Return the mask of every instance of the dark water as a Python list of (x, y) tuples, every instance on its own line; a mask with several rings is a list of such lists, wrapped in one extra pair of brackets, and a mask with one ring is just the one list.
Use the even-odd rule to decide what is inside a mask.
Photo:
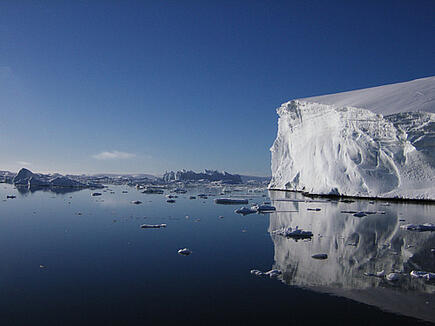
[[(105, 192), (99, 197), (92, 197), (90, 190), (61, 194), (49, 192), (20, 193), (10, 185), (1, 184), (0, 189), (0, 325), (159, 325), (163, 324), (244, 325), (342, 324), (357, 325), (413, 325), (435, 322), (435, 285), (421, 280), (411, 280), (408, 275), (410, 270), (418, 268), (435, 271), (434, 255), (429, 250), (435, 247), (435, 234), (405, 231), (398, 227), (402, 218), (408, 222), (434, 222), (434, 209), (431, 205), (370, 203), (366, 201), (351, 203), (293, 201), (303, 199), (297, 194), (277, 192), (268, 194), (279, 211), (273, 214), (240, 216), (232, 211), (240, 206), (215, 205), (212, 198), (189, 200), (189, 195), (201, 193), (204, 189), (193, 189), (191, 193), (180, 195), (175, 204), (169, 204), (163, 195), (142, 194), (133, 188), (111, 186), (115, 193)], [(270, 234), (277, 228), (296, 225), (314, 232), (312, 241), (297, 241)], [(364, 272), (382, 271), (401, 270), (402, 276), (398, 282), (364, 276)], [(284, 274), (276, 279), (252, 276), (249, 271), (254, 268), (265, 271), (278, 267)], [(344, 209), (381, 210), (386, 214), (375, 214), (360, 218), (339, 212)], [(167, 223), (167, 229), (140, 229), (142, 223), (152, 224)], [(328, 260), (321, 261), (310, 258), (313, 253), (328, 253)], [(189, 256), (181, 256), (176, 251), (185, 246), (194, 252)], [(263, 202), (262, 193), (251, 194), (252, 202)], [(321, 212), (307, 211), (307, 208), (321, 208)], [(140, 205), (131, 204), (131, 200), (142, 200)], [(18, 195), (16, 199), (5, 199), (10, 194)]]

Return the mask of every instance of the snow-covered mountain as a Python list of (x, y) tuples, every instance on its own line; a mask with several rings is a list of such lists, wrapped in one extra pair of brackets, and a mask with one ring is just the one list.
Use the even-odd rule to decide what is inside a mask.
[(435, 77), (429, 77), (408, 82), (297, 100), (293, 100), (283, 104), (277, 111), (279, 115), (278, 135), (271, 149), (272, 155), (272, 178), (269, 189), (298, 190), (316, 194), (331, 194), (364, 197), (400, 198), (415, 199), (435, 199)]

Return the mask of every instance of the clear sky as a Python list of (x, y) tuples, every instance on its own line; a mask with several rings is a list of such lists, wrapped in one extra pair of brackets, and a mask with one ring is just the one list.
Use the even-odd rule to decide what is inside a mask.
[(99, 172), (146, 173), (161, 173), (165, 170), (185, 168), (197, 170), (209, 168), (254, 175), (270, 175), (270, 148), (277, 133), (277, 116), (275, 110), (281, 103), (291, 99), (381, 85), (435, 75), (435, 1), (366, 1), (210, 1), (120, 1), (46, 1), (2, 0), (0, 4), (0, 169), (15, 171), (24, 166), (39, 172), (95, 173)]

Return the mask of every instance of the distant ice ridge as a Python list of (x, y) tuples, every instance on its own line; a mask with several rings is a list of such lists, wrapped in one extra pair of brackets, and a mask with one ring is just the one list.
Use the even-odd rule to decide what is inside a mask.
[(101, 188), (101, 185), (89, 183), (85, 184), (76, 180), (74, 180), (65, 176), (57, 175), (52, 175), (36, 174), (27, 169), (22, 168), (12, 180), (13, 184), (20, 187), (24, 186), (30, 188), (50, 187), (73, 188)]
[(410, 199), (435, 199), (435, 76), (408, 82), (299, 100), (294, 100), (283, 104), (277, 111), (279, 118), (278, 135), (271, 149), (272, 155), (272, 178), (269, 188), (274, 189), (304, 191), (315, 194), (330, 194), (363, 197), (399, 198)]

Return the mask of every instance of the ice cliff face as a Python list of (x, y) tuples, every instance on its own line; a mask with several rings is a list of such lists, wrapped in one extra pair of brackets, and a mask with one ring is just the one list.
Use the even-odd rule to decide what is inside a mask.
[[(435, 77), (410, 82), (367, 89), (302, 100), (296, 100), (285, 103), (277, 110), (279, 116), (278, 135), (271, 149), (272, 155), (272, 178), (269, 188), (273, 189), (305, 191), (316, 194), (332, 194), (365, 197), (372, 197), (422, 199), (435, 199), (435, 113), (435, 100), (432, 96), (435, 92)], [(412, 97), (409, 93), (418, 95), (414, 107), (407, 98)], [(382, 98), (387, 99), (387, 108), (383, 105)], [(361, 105), (361, 108), (350, 106), (346, 103)], [(403, 106), (414, 112), (403, 112)], [(382, 112), (393, 113), (383, 117)], [(418, 85), (425, 93), (416, 90)], [(433, 112), (421, 112), (420, 108)], [(369, 105), (363, 104), (364, 99)], [(336, 101), (339, 105), (331, 104)]]

